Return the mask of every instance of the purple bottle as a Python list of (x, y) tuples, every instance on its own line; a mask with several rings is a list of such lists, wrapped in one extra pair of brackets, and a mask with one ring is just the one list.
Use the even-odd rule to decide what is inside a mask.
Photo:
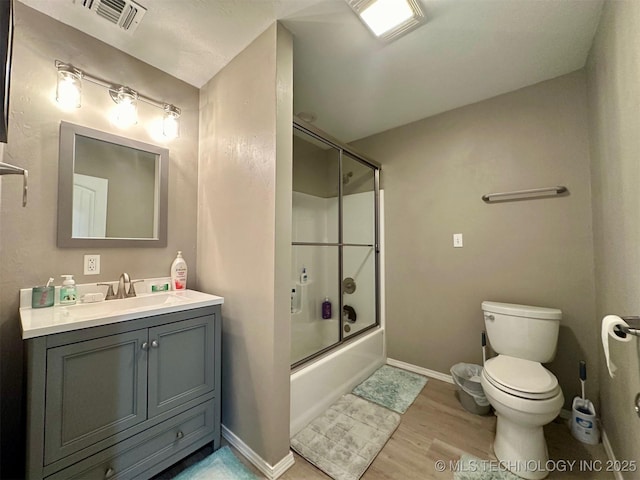
[(325, 297), (325, 299), (322, 304), (322, 319), (330, 319), (332, 315), (332, 310), (331, 303), (328, 297)]

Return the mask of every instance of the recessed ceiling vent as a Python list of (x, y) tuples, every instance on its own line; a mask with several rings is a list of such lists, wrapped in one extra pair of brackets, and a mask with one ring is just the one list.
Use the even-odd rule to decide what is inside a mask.
[(121, 29), (129, 33), (133, 33), (136, 29), (146, 12), (145, 8), (131, 0), (78, 0), (74, 2), (87, 9), (93, 12), (102, 18), (117, 26)]

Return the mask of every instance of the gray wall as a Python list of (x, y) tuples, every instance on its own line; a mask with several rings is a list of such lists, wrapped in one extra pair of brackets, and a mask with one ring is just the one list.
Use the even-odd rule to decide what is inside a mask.
[(273, 24), (201, 89), (198, 238), (199, 285), (202, 290), (224, 296), (223, 315), (223, 352), (222, 423), (272, 466), (289, 453), (289, 397), (290, 307), (289, 280), (291, 255), (292, 115), (292, 42), (290, 34), (281, 27)]
[[(597, 312), (599, 321), (606, 314), (640, 315), (640, 249), (640, 194), (638, 188), (640, 184), (639, 154), (640, 150), (640, 51), (640, 1), (606, 1), (601, 21), (588, 62), (588, 83), (592, 170), (593, 210)], [(640, 420), (633, 411), (633, 398), (640, 389), (640, 354), (638, 338), (629, 343), (610, 342), (611, 356), (618, 369), (615, 377), (611, 379), (604, 364), (604, 357), (601, 352), (600, 373), (602, 412), (603, 423), (616, 457), (621, 460), (634, 460), (640, 464)], [(640, 472), (623, 474), (625, 479), (640, 479)], [(599, 322), (593, 328), (599, 329)]]
[[(17, 178), (3, 178), (0, 242), (0, 303), (3, 312), (0, 319), (1, 391), (1, 478), (21, 476), (24, 454), (24, 400), (22, 392), (22, 346), (18, 310), (18, 289), (43, 284), (52, 275), (60, 285), (60, 274), (73, 273), (79, 283), (116, 279), (125, 270), (135, 278), (169, 275), (170, 266), (177, 250), (182, 250), (190, 268), (189, 287), (195, 287), (198, 129), (198, 90), (93, 38), (15, 2), (16, 14), (11, 91), (11, 116), (4, 160), (27, 168), (30, 174), (29, 207), (21, 208), (21, 180)], [(56, 247), (57, 177), (59, 123), (63, 120), (158, 145), (147, 131), (148, 122), (157, 117), (160, 110), (142, 104), (139, 108), (140, 123), (126, 131), (115, 129), (105, 116), (114, 105), (105, 89), (85, 82), (83, 90), (83, 108), (72, 112), (65, 112), (57, 108), (53, 99), (56, 85), (55, 59), (72, 63), (97, 76), (128, 85), (146, 95), (178, 105), (182, 110), (180, 138), (166, 144), (170, 151), (169, 186), (168, 248), (120, 249), (60, 249)], [(83, 257), (85, 253), (100, 253), (102, 273), (96, 276), (83, 276)]]
[[(580, 71), (357, 141), (354, 146), (383, 165), (382, 178), (385, 191), (386, 320), (389, 357), (447, 374), (455, 362), (481, 363), (482, 300), (489, 300), (560, 308), (563, 312), (556, 360), (548, 366), (558, 377), (568, 405), (578, 390), (577, 371), (579, 359), (586, 359), (592, 374), (586, 388), (591, 399), (597, 391), (597, 334), (594, 330), (595, 311), (585, 75)], [(571, 192), (569, 196), (485, 205), (482, 194), (565, 184)], [(452, 248), (452, 233), (464, 234), (464, 248)]]

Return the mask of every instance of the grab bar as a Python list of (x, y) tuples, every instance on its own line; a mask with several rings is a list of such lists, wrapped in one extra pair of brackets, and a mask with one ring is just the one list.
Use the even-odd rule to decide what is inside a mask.
[(623, 316), (619, 317), (626, 322), (630, 326), (619, 325), (615, 325), (614, 329), (614, 333), (619, 337), (624, 338), (628, 335), (632, 335), (640, 337), (640, 316)]
[(568, 188), (565, 186), (555, 186), (551, 187), (546, 187), (533, 189), (512, 191), (511, 192), (491, 193), (483, 195), (482, 200), (488, 203), (492, 201), (501, 201), (518, 200), (516, 199), (506, 199), (500, 200), (500, 198), (518, 196), (527, 196), (530, 198), (541, 196), (545, 196), (545, 194), (553, 193), (555, 195), (561, 195), (568, 192)]
[(0, 175), (9, 175), (14, 174), (23, 176), (23, 207), (26, 207), (27, 203), (28, 181), (28, 170), (9, 164), (0, 161)]

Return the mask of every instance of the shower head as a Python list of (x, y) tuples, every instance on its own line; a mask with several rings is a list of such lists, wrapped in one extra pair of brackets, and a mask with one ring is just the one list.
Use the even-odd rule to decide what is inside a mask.
[(351, 171), (343, 175), (343, 176), (342, 180), (344, 186), (345, 185), (349, 183), (350, 179), (353, 175), (353, 172)]

